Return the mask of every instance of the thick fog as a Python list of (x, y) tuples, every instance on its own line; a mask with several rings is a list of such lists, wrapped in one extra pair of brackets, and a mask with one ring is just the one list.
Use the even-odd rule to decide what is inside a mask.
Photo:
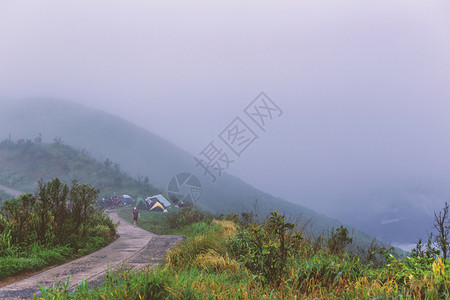
[(229, 172), (270, 193), (338, 217), (363, 211), (390, 209), (393, 203), (417, 206), (430, 212), (450, 199), (450, 3), (446, 1), (201, 1), (14, 1), (0, 1), (0, 94), (10, 97), (52, 97), (77, 102), (121, 116), (165, 138), (194, 154), (198, 154), (238, 116), (245, 116), (244, 110), (262, 90), (279, 106), (283, 114), (269, 122), (265, 131), (254, 129), (259, 138), (231, 165)]

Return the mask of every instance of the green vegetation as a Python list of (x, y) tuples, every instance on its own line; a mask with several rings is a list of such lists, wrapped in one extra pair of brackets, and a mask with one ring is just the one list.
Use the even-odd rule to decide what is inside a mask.
[[(33, 140), (22, 140), (16, 141), (8, 139), (0, 143), (0, 184), (8, 186), (26, 192), (35, 192), (41, 179), (47, 181), (57, 177), (64, 183), (69, 184), (75, 179), (88, 184), (100, 190), (101, 197), (108, 197), (116, 193), (117, 195), (128, 194), (135, 199), (161, 193), (160, 190), (151, 185), (148, 177), (139, 176), (135, 178), (123, 172), (120, 166), (109, 159), (100, 162), (91, 157), (86, 150), (79, 151), (67, 145), (59, 138), (55, 138), (52, 143), (43, 143), (40, 135)], [(272, 211), (289, 212), (291, 216), (301, 216), (303, 220), (310, 220), (308, 227), (309, 234), (318, 236), (332, 228), (339, 228), (342, 224), (323, 215), (317, 214), (306, 208), (274, 198), (247, 185), (227, 177), (220, 181), (225, 183), (219, 188), (207, 185), (203, 188), (207, 191), (197, 207), (210, 212), (239, 212), (253, 209), (255, 196), (258, 198), (258, 213), (264, 216)], [(374, 238), (355, 230), (351, 233), (354, 241), (351, 245), (355, 247), (366, 247), (371, 244)], [(156, 168), (148, 162), (149, 169), (153, 172)], [(134, 159), (135, 155), (128, 152), (129, 156)], [(111, 149), (119, 148), (111, 145)], [(117, 128), (116, 119), (113, 123)], [(143, 162), (150, 158), (143, 158)], [(133, 143), (138, 143), (133, 138)], [(149, 144), (149, 149), (154, 149)], [(381, 244), (377, 240), (375, 244)], [(157, 231), (163, 233), (168, 233), (163, 231)], [(243, 195), (247, 195), (244, 200)], [(154, 183), (154, 177), (151, 182)], [(168, 153), (172, 152), (167, 149)]]
[(57, 140), (50, 144), (45, 144), (38, 141), (24, 140), (15, 141), (5, 140), (0, 145), (0, 183), (13, 188), (27, 192), (34, 192), (40, 179), (46, 181), (58, 177), (62, 182), (69, 183), (75, 179), (85, 182), (100, 190), (102, 195), (122, 194), (127, 193), (133, 197), (150, 195), (159, 193), (160, 192), (148, 183), (148, 178), (137, 180), (126, 174), (121, 171), (119, 164), (115, 163), (108, 159), (103, 162), (99, 162), (94, 159), (85, 151), (77, 151)]
[(40, 181), (37, 194), (25, 194), (18, 198), (4, 201), (0, 211), (0, 280), (13, 275), (26, 271), (39, 269), (49, 265), (60, 263), (68, 259), (85, 255), (94, 251), (110, 243), (116, 236), (116, 226), (109, 217), (105, 216), (102, 211), (97, 210), (94, 205), (97, 199), (99, 191), (89, 185), (73, 181), (70, 187), (56, 178), (46, 183)]
[[(264, 216), (275, 210), (285, 213), (289, 218), (301, 215), (304, 220), (311, 220), (308, 230), (317, 236), (333, 228), (339, 228), (343, 223), (298, 204), (294, 204), (259, 190), (237, 178), (224, 173), (222, 177), (215, 183), (203, 175), (203, 170), (195, 165), (191, 154), (181, 149), (160, 137), (121, 118), (107, 113), (58, 99), (3, 99), (0, 103), (0, 139), (6, 139), (9, 135), (14, 140), (23, 139), (40, 140), (44, 143), (63, 143), (81, 149), (86, 149), (96, 158), (101, 157), (103, 162), (107, 157), (120, 164), (121, 169), (138, 178), (144, 183), (146, 175), (152, 186), (165, 187), (173, 176), (182, 170), (196, 175), (202, 182), (204, 194), (198, 203), (199, 208), (216, 214), (248, 211), (253, 209), (254, 200), (259, 199), (259, 214)], [(130, 194), (135, 200), (137, 196), (149, 196), (160, 192), (153, 193), (140, 192), (130, 184), (123, 185), (123, 190), (116, 190), (114, 185), (107, 191), (95, 180), (102, 180), (104, 172), (96, 171), (82, 173), (71, 167), (69, 160), (68, 164), (74, 175), (66, 177), (58, 174), (40, 175), (46, 173), (34, 173), (33, 181), (34, 185), (42, 176), (46, 180), (56, 177), (69, 184), (73, 178), (88, 183), (99, 189), (102, 197), (106, 195), (110, 196), (113, 192)], [(17, 178), (16, 189), (32, 192), (35, 186), (29, 185), (29, 190), (22, 189), (19, 177), (28, 175), (30, 163), (24, 164), (19, 160), (14, 160), (14, 165), (10, 166), (0, 150), (0, 167), (8, 168), (12, 176), (7, 178)], [(352, 233), (354, 244), (358, 243), (368, 245), (373, 241), (372, 237), (357, 230), (353, 231), (349, 229)], [(51, 164), (42, 168), (54, 172)], [(81, 162), (87, 170), (91, 167)], [(71, 159), (71, 155), (60, 159)]]
[(412, 251), (412, 257), (425, 257), (429, 259), (438, 256), (442, 256), (444, 261), (447, 259), (450, 251), (450, 223), (449, 206), (447, 202), (446, 202), (443, 209), (439, 212), (434, 214), (434, 220), (433, 224), (435, 231), (428, 234), (428, 241), (426, 245), (422, 245), (422, 241), (420, 238), (416, 246)]
[[(211, 220), (212, 215), (195, 209), (189, 208), (183, 209), (181, 210), (177, 208), (169, 207), (168, 209), (168, 213), (145, 211), (140, 211), (140, 217), (137, 223), (138, 226), (148, 231), (161, 235), (183, 235), (187, 234), (186, 230), (188, 230), (188, 225), (205, 220)], [(132, 209), (126, 208), (122, 208), (118, 214), (122, 218), (131, 223), (133, 223), (132, 216)]]
[[(68, 292), (67, 284), (60, 284), (50, 288), (41, 287), (44, 299), (316, 299), (365, 299), (369, 298), (384, 299), (442, 299), (450, 297), (450, 260), (439, 257), (413, 257), (397, 258), (384, 249), (375, 250), (373, 255), (382, 257), (375, 263), (346, 250), (346, 245), (351, 242), (347, 231), (342, 228), (335, 229), (328, 238), (311, 239), (303, 234), (302, 228), (286, 221), (284, 216), (273, 211), (263, 222), (255, 223), (253, 214), (231, 215), (213, 220), (204, 215), (202, 221), (189, 224), (182, 228), (188, 238), (183, 243), (169, 252), (163, 265), (155, 270), (137, 270), (123, 269), (109, 272), (105, 283), (91, 290), (87, 281), (82, 282), (76, 291)], [(192, 220), (199, 212), (185, 211), (181, 210), (170, 214), (147, 214), (147, 221), (154, 217), (160, 220), (174, 218)]]

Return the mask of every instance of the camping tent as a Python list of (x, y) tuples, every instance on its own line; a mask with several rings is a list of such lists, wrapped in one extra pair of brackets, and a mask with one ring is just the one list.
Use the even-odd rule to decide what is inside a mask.
[(148, 207), (148, 210), (151, 211), (156, 211), (163, 212), (165, 209), (164, 205), (157, 201), (151, 201)]
[(131, 196), (125, 194), (123, 195), (122, 196), (122, 202), (125, 204), (132, 205), (134, 204), (134, 200), (135, 199), (131, 198)]
[(144, 201), (140, 201), (142, 202), (139, 202), (137, 206), (135, 207), (139, 210), (147, 210), (148, 208), (147, 203)]
[(166, 207), (171, 206), (171, 204), (163, 195), (160, 194), (146, 198), (147, 203), (149, 203), (151, 201), (157, 201), (163, 204), (165, 208)]

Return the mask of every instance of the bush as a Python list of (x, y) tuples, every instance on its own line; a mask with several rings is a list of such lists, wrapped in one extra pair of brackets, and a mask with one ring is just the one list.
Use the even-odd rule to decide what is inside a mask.
[(43, 260), (36, 258), (9, 257), (0, 257), (0, 280), (4, 279), (11, 276), (24, 271), (28, 271), (33, 270), (45, 264)]
[(327, 245), (330, 251), (335, 254), (343, 253), (346, 249), (347, 245), (352, 244), (353, 240), (348, 234), (348, 229), (341, 225), (340, 227), (331, 231), (331, 235), (327, 242)]
[(228, 248), (233, 257), (245, 263), (245, 266), (252, 272), (263, 282), (275, 283), (277, 287), (280, 283), (285, 271), (286, 264), (289, 256), (298, 252), (302, 238), (300, 234), (294, 231), (294, 224), (285, 221), (285, 216), (280, 216), (276, 210), (269, 218), (260, 225), (254, 223), (250, 223), (233, 237), (228, 241)]
[[(7, 200), (1, 207), (0, 216), (0, 257), (13, 259), (4, 261), (6, 273), (1, 268), (1, 273), (10, 275), (35, 268), (40, 268), (48, 265), (61, 263), (66, 260), (68, 256), (78, 256), (90, 253), (106, 245), (115, 238), (117, 227), (109, 217), (105, 216), (103, 212), (95, 209), (94, 204), (99, 192), (89, 185), (83, 185), (73, 181), (71, 187), (62, 183), (56, 178), (47, 183), (40, 182), (38, 191), (35, 195), (26, 194), (16, 199)], [(28, 258), (33, 261), (27, 265), (22, 264), (22, 260)]]
[(297, 273), (297, 280), (296, 284), (301, 291), (306, 292), (311, 292), (310, 288), (313, 286), (312, 282), (320, 282), (321, 287), (326, 288), (331, 288), (335, 287), (340, 283), (345, 283), (349, 281), (356, 281), (365, 275), (369, 269), (369, 265), (363, 265), (357, 257), (351, 258), (346, 254), (342, 257), (321, 251), (310, 258), (301, 260), (296, 260), (294, 267)]
[(0, 233), (0, 257), (5, 256), (14, 256), (17, 251), (18, 251), (18, 247), (12, 244), (11, 228), (5, 228)]
[(41, 261), (46, 265), (58, 264), (65, 261), (66, 257), (70, 256), (73, 252), (73, 250), (67, 246), (58, 246), (48, 249), (41, 245), (35, 243), (31, 248), (31, 252), (28, 256), (31, 258), (34, 258)]
[(171, 229), (179, 229), (191, 224), (195, 223), (200, 222), (206, 219), (211, 219), (208, 214), (200, 210), (195, 209), (190, 207), (180, 208), (177, 212), (168, 214), (168, 224)]

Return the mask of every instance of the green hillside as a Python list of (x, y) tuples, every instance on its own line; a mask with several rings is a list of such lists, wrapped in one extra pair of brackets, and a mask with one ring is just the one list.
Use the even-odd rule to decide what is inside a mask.
[[(0, 139), (6, 139), (10, 137), (14, 140), (34, 138), (41, 135), (44, 142), (53, 142), (55, 138), (61, 139), (64, 144), (73, 146), (77, 149), (85, 149), (97, 159), (104, 161), (107, 157), (114, 162), (118, 162), (123, 170), (134, 177), (140, 176), (149, 178), (149, 182), (156, 187), (164, 189), (173, 176), (182, 172), (189, 172), (201, 179), (203, 188), (202, 197), (198, 203), (199, 208), (221, 214), (232, 212), (250, 211), (254, 209), (255, 200), (258, 199), (259, 213), (262, 217), (272, 211), (277, 210), (293, 218), (300, 218), (306, 220), (311, 220), (310, 232), (317, 235), (341, 225), (339, 221), (318, 213), (301, 205), (295, 204), (273, 196), (255, 188), (236, 177), (225, 174), (219, 180), (214, 183), (204, 177), (201, 169), (195, 167), (193, 156), (167, 141), (146, 130), (120, 118), (103, 112), (65, 101), (46, 99), (37, 99), (17, 100), (3, 99), (0, 103)], [(97, 180), (96, 187), (101, 181), (100, 174), (95, 175), (81, 168), (73, 168), (71, 172), (67, 172), (67, 180), (72, 176), (80, 174), (90, 174), (92, 180)], [(355, 229), (354, 234), (357, 239), (368, 244), (373, 238)], [(54, 167), (54, 172), (64, 172), (64, 163)], [(167, 123), (160, 126), (170, 126), (170, 117)], [(38, 170), (38, 166), (33, 166), (34, 170)], [(20, 179), (16, 184), (20, 186)], [(31, 162), (27, 165), (32, 166)]]
[(142, 197), (152, 195), (161, 192), (145, 180), (139, 181), (122, 172), (119, 165), (108, 160), (102, 163), (97, 161), (87, 154), (73, 149), (69, 146), (56, 142), (49, 144), (32, 142), (31, 140), (21, 140), (17, 142), (6, 140), (0, 143), (0, 184), (19, 190), (26, 192), (35, 192), (38, 185), (39, 180), (48, 181), (53, 178), (58, 178), (63, 182), (68, 184), (75, 179), (81, 182), (91, 185), (100, 190), (100, 195), (129, 194), (133, 197)]

